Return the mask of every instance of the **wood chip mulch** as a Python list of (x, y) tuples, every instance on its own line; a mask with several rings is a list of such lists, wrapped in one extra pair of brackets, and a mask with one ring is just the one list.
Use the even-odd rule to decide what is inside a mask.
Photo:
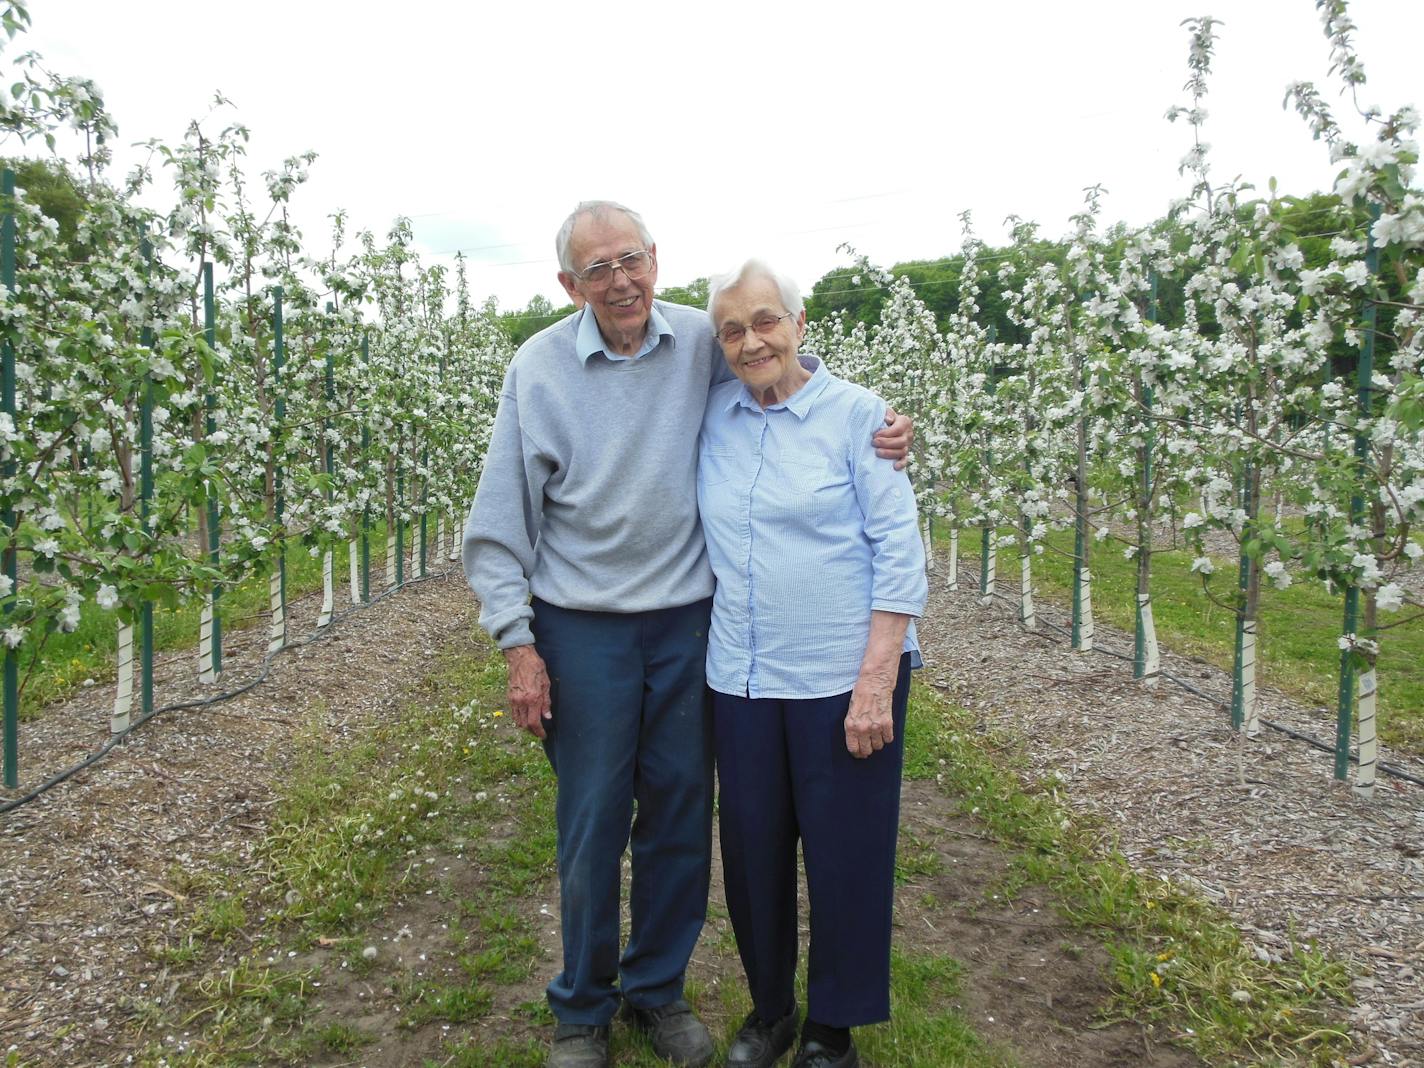
[[(102, 760), (18, 810), (0, 816), (0, 1053), (17, 1045), (26, 1064), (123, 1064), (133, 1042), (124, 1032), (135, 1000), (169, 1003), (178, 983), (152, 956), (152, 947), (181, 943), (194, 904), (172, 885), (174, 872), (223, 871), (253, 855), (296, 739), (317, 731), (335, 748), (396, 711), (430, 672), (441, 651), (470, 640), (477, 606), (461, 574), (456, 571), (418, 583), (352, 612), (346, 587), (336, 590), (337, 619), (320, 639), (278, 653), (264, 682), (242, 695), (207, 708), (173, 711), (148, 722)], [(21, 728), (21, 791), (0, 792), (4, 801), (76, 762), (108, 740), (113, 686), (96, 685)], [(211, 686), (196, 682), (196, 650), (161, 656), (155, 670), (155, 707), (213, 696), (256, 678), (268, 649), (265, 623), (226, 635), (223, 675)], [(290, 606), (292, 640), (312, 629), (320, 597), (308, 596)]]

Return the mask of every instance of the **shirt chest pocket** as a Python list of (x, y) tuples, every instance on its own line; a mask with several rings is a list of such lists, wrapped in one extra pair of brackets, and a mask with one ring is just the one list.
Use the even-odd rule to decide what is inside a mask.
[(700, 483), (707, 487), (719, 486), (734, 480), (740, 474), (740, 459), (735, 448), (729, 445), (704, 444), (699, 451), (699, 464), (698, 475)]
[(803, 509), (834, 508), (842, 502), (845, 494), (851, 491), (849, 473), (830, 464), (823, 457), (786, 455), (779, 458), (780, 480), (788, 502)]

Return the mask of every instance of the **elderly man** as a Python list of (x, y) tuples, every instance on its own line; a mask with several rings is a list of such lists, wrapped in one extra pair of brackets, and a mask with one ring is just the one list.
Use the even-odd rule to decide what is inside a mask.
[[(710, 870), (712, 755), (704, 673), (713, 579), (696, 510), (697, 439), (710, 386), (729, 377), (704, 312), (655, 300), (656, 246), (638, 214), (613, 202), (581, 202), (558, 233), (559, 282), (581, 309), (527, 341), (508, 367), (486, 463), (464, 534), (464, 567), (482, 606), (480, 620), (508, 658), (510, 710), (517, 724), (540, 739), (558, 779), (556, 814), (564, 963), (546, 993), (557, 1024), (549, 1064), (553, 1068), (601, 1068), (608, 1063), (608, 1029), (616, 1011), (649, 1036), (656, 1054), (679, 1065), (705, 1066), (714, 1053), (710, 1037), (683, 997), (685, 971), (704, 922)], [(632, 837), (631, 933), (620, 957), (621, 859)], [(883, 455), (903, 458), (910, 434), (903, 417), (876, 436)]]

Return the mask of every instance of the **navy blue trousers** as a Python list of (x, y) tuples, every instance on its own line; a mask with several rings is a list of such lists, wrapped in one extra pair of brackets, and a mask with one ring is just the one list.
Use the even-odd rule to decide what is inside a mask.
[[(607, 1025), (623, 998), (638, 1007), (655, 1007), (682, 997), (685, 971), (705, 920), (709, 880), (713, 773), (705, 662), (711, 599), (675, 608), (631, 614), (574, 611), (533, 600), (535, 645), (550, 674), (552, 713), (544, 748), (558, 779), (556, 810), (564, 970), (546, 988), (552, 1011), (561, 1023)], [(622, 858), (632, 838), (631, 932), (620, 958), (620, 910)]]
[(756, 1012), (766, 1021), (781, 1017), (793, 1003), (798, 941), (796, 846), (801, 843), (808, 885), (810, 921), (806, 1017), (831, 1027), (855, 1027), (889, 1019), (890, 948), (905, 716), (910, 678), (909, 654), (902, 656), (893, 702), (895, 742), (865, 759), (855, 759), (845, 747), (844, 725), (851, 694), (811, 700), (750, 699), (713, 692), (715, 743), (719, 784), (719, 822), (727, 904)]

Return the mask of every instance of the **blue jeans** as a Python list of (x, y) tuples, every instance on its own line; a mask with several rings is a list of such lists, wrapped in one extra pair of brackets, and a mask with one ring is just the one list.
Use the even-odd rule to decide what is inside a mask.
[[(533, 600), (535, 646), (550, 672), (552, 715), (544, 748), (558, 779), (556, 811), (564, 966), (546, 990), (552, 1011), (560, 1023), (608, 1024), (623, 998), (638, 1007), (656, 1007), (681, 997), (686, 967), (704, 924), (710, 872), (712, 753), (704, 671), (711, 599), (673, 608), (628, 614), (568, 610)], [(620, 956), (621, 863), (632, 837), (631, 934)]]
[(807, 700), (752, 699), (713, 692), (716, 757), (720, 785), (719, 822), (727, 904), (756, 1012), (765, 1020), (776, 1020), (792, 1007), (798, 944), (796, 856), (798, 838), (804, 855), (810, 908), (810, 938), (807, 977), (808, 1018), (832, 1027), (853, 1027), (888, 1020), (895, 853), (911, 657), (903, 654), (892, 702), (895, 740), (866, 759), (856, 759), (846, 750), (844, 728), (851, 694)]

